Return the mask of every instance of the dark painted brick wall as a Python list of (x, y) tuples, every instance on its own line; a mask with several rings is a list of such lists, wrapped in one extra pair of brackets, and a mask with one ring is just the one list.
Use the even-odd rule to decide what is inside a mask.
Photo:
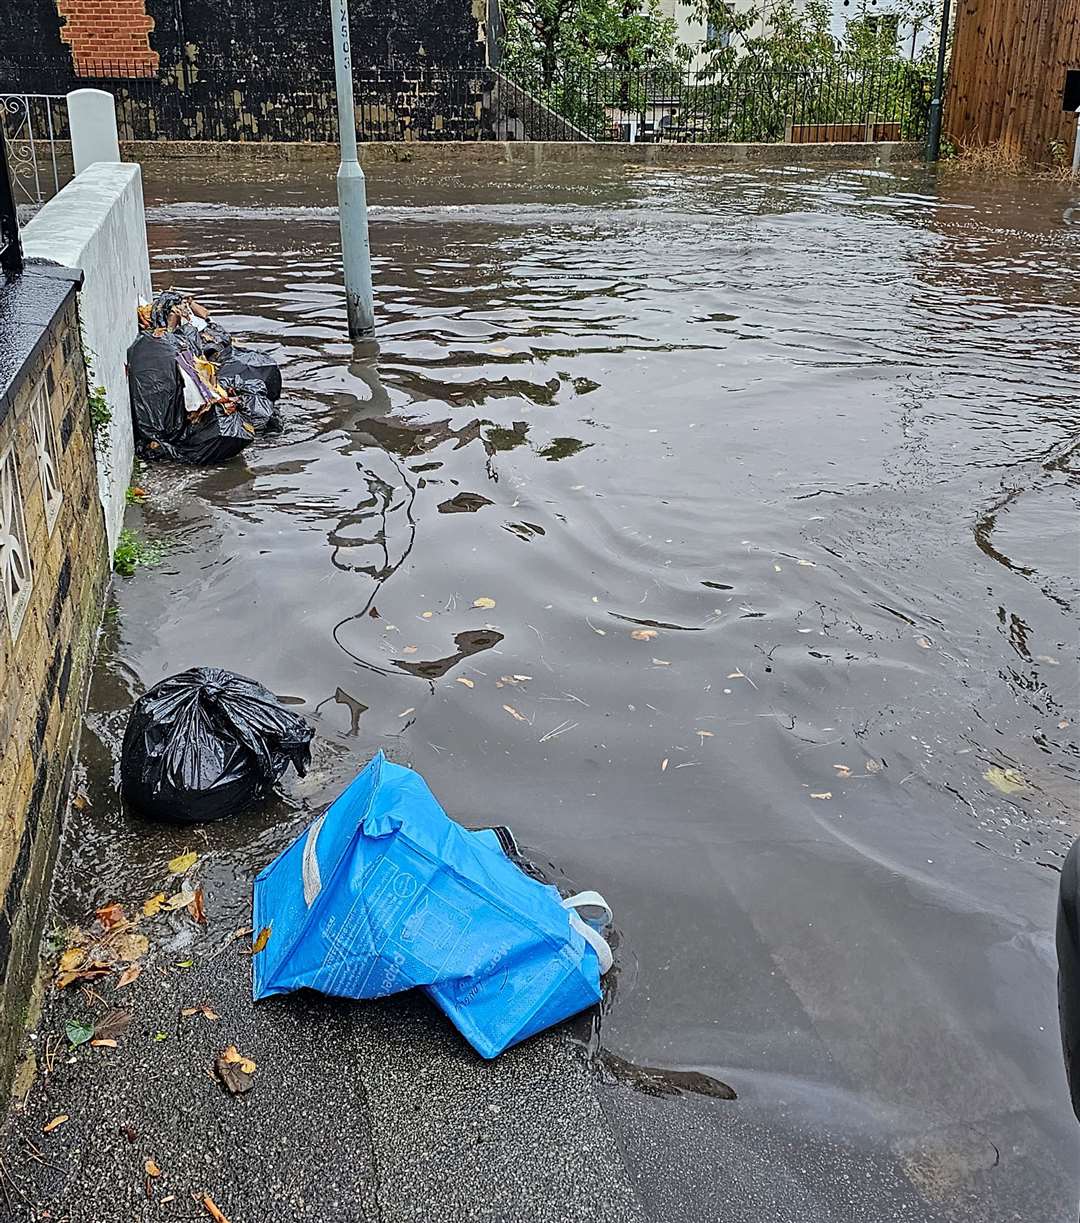
[[(304, 77), (328, 74), (332, 64), (328, 0), (146, 0), (146, 11), (155, 23), (149, 39), (163, 66), (174, 65), (186, 54), (195, 64), (241, 64), (275, 74), (298, 73)], [(471, 0), (349, 0), (354, 59), (357, 64), (380, 64), (424, 58), (429, 63), (447, 66), (483, 64), (484, 55)], [(62, 42), (55, 0), (4, 0), (0, 5), (0, 64), (32, 61), (48, 68), (67, 62), (68, 51)]]

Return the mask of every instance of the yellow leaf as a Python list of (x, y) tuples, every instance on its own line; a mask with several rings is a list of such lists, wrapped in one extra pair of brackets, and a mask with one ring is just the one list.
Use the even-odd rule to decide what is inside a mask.
[(521, 722), (525, 722), (528, 720), (512, 706), (504, 704), (502, 708), (516, 720)]
[(832, 793), (827, 791), (825, 792), (811, 793), (810, 797), (813, 799), (824, 800), (828, 800), (832, 798)]
[(43, 1133), (49, 1133), (60, 1127), (69, 1120), (69, 1115), (62, 1114), (55, 1117), (43, 1126)]
[(422, 614), (422, 618), (427, 619), (432, 618), (434, 613), (430, 611), (426, 611)]
[(140, 974), (142, 970), (140, 965), (136, 964), (132, 964), (124, 971), (118, 980), (117, 985), (117, 989), (123, 988), (132, 983)]
[(490, 597), (482, 596), (474, 600), (472, 607), (486, 609), (493, 609), (496, 605), (496, 601)]
[(471, 689), (475, 687), (474, 681), (465, 677), (457, 677), (456, 682), (465, 686)]
[(193, 851), (176, 857), (169, 861), (168, 868), (171, 875), (181, 875), (187, 872), (198, 860), (198, 854)]
[(253, 954), (258, 954), (264, 950), (271, 936), (271, 927), (268, 926), (261, 929), (251, 948)]
[(161, 1169), (152, 1158), (146, 1158), (144, 1165), (144, 1169), (147, 1175), (152, 1178), (157, 1178), (161, 1176)]
[(60, 958), (58, 966), (58, 972), (63, 973), (70, 972), (78, 967), (84, 962), (86, 954), (84, 950), (80, 948), (74, 947), (65, 951)]
[(152, 917), (158, 914), (165, 899), (164, 893), (159, 893), (144, 902), (142, 909), (144, 916), (148, 917)]
[(89, 1042), (93, 1047), (116, 1048), (118, 1047), (118, 1043), (115, 1039), (109, 1038), (102, 1038), (100, 1039), (93, 1039)]
[(235, 1045), (229, 1045), (221, 1055), (221, 1060), (226, 1064), (236, 1064), (245, 1074), (253, 1074), (256, 1069), (256, 1065), (255, 1061), (239, 1053)]
[(987, 770), (982, 777), (1005, 795), (1010, 795), (1026, 788), (1027, 783), (1021, 774), (1010, 768), (1002, 768), (995, 766)]
[(638, 629), (632, 631), (630, 635), (634, 640), (645, 641), (652, 640), (658, 636), (658, 631), (651, 629)]
[(774, 564), (773, 568), (776, 572), (780, 572), (782, 571), (782, 567), (778, 564)]

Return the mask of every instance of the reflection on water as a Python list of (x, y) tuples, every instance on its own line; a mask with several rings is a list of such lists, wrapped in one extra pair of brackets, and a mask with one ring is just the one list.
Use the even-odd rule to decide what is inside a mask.
[[(550, 170), (541, 181), (432, 181), (404, 166), (371, 186), (381, 353), (358, 361), (345, 338), (329, 185), (230, 186), (243, 205), (170, 202), (151, 213), (156, 281), (186, 287), (285, 364), (284, 432), (224, 470), (148, 473), (151, 500), (131, 517), (169, 545), (164, 566), (119, 583), (96, 674), (84, 754), (93, 806), (77, 815), (64, 852), (75, 916), (160, 859), (168, 836), (119, 814), (112, 788), (125, 707), (145, 685), (192, 664), (230, 666), (297, 700), (319, 728), (315, 766), (262, 812), (205, 832), (211, 881), (242, 919), (249, 879), (378, 746), (421, 769), (448, 809), (476, 825), (504, 823), (578, 884), (599, 887), (617, 908), (619, 956), (600, 1030), (601, 1062), (618, 1081), (705, 1101), (735, 1146), (726, 1182), (768, 1148), (770, 1194), (732, 1217), (843, 1219), (1071, 1219), (1077, 1150), (1057, 1048), (1051, 925), (1057, 864), (1077, 827), (1077, 639), (1077, 228), (1065, 218), (1071, 188), (988, 187), (909, 172), (629, 173), (595, 181)], [(828, 1163), (801, 1156), (839, 1142), (849, 1167), (876, 1168), (842, 1210)], [(710, 1103), (711, 1082), (737, 1084), (739, 1100)], [(992, 782), (1005, 769), (1023, 783), (1006, 794)]]

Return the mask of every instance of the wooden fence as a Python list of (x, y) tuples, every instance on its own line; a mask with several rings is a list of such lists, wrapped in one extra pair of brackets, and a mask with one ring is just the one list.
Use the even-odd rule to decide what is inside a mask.
[(1005, 153), (1029, 162), (1044, 163), (1070, 159), (1076, 119), (1062, 111), (1062, 94), (1067, 70), (1080, 68), (1080, 4), (1075, 0), (959, 0), (943, 126), (948, 138), (961, 149), (1000, 145)]

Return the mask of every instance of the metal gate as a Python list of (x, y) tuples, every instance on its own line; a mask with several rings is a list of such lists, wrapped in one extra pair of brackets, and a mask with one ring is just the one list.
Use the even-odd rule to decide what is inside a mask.
[(8, 165), (16, 204), (34, 210), (56, 193), (71, 176), (66, 99), (64, 95), (0, 93), (0, 127), (5, 137)]

